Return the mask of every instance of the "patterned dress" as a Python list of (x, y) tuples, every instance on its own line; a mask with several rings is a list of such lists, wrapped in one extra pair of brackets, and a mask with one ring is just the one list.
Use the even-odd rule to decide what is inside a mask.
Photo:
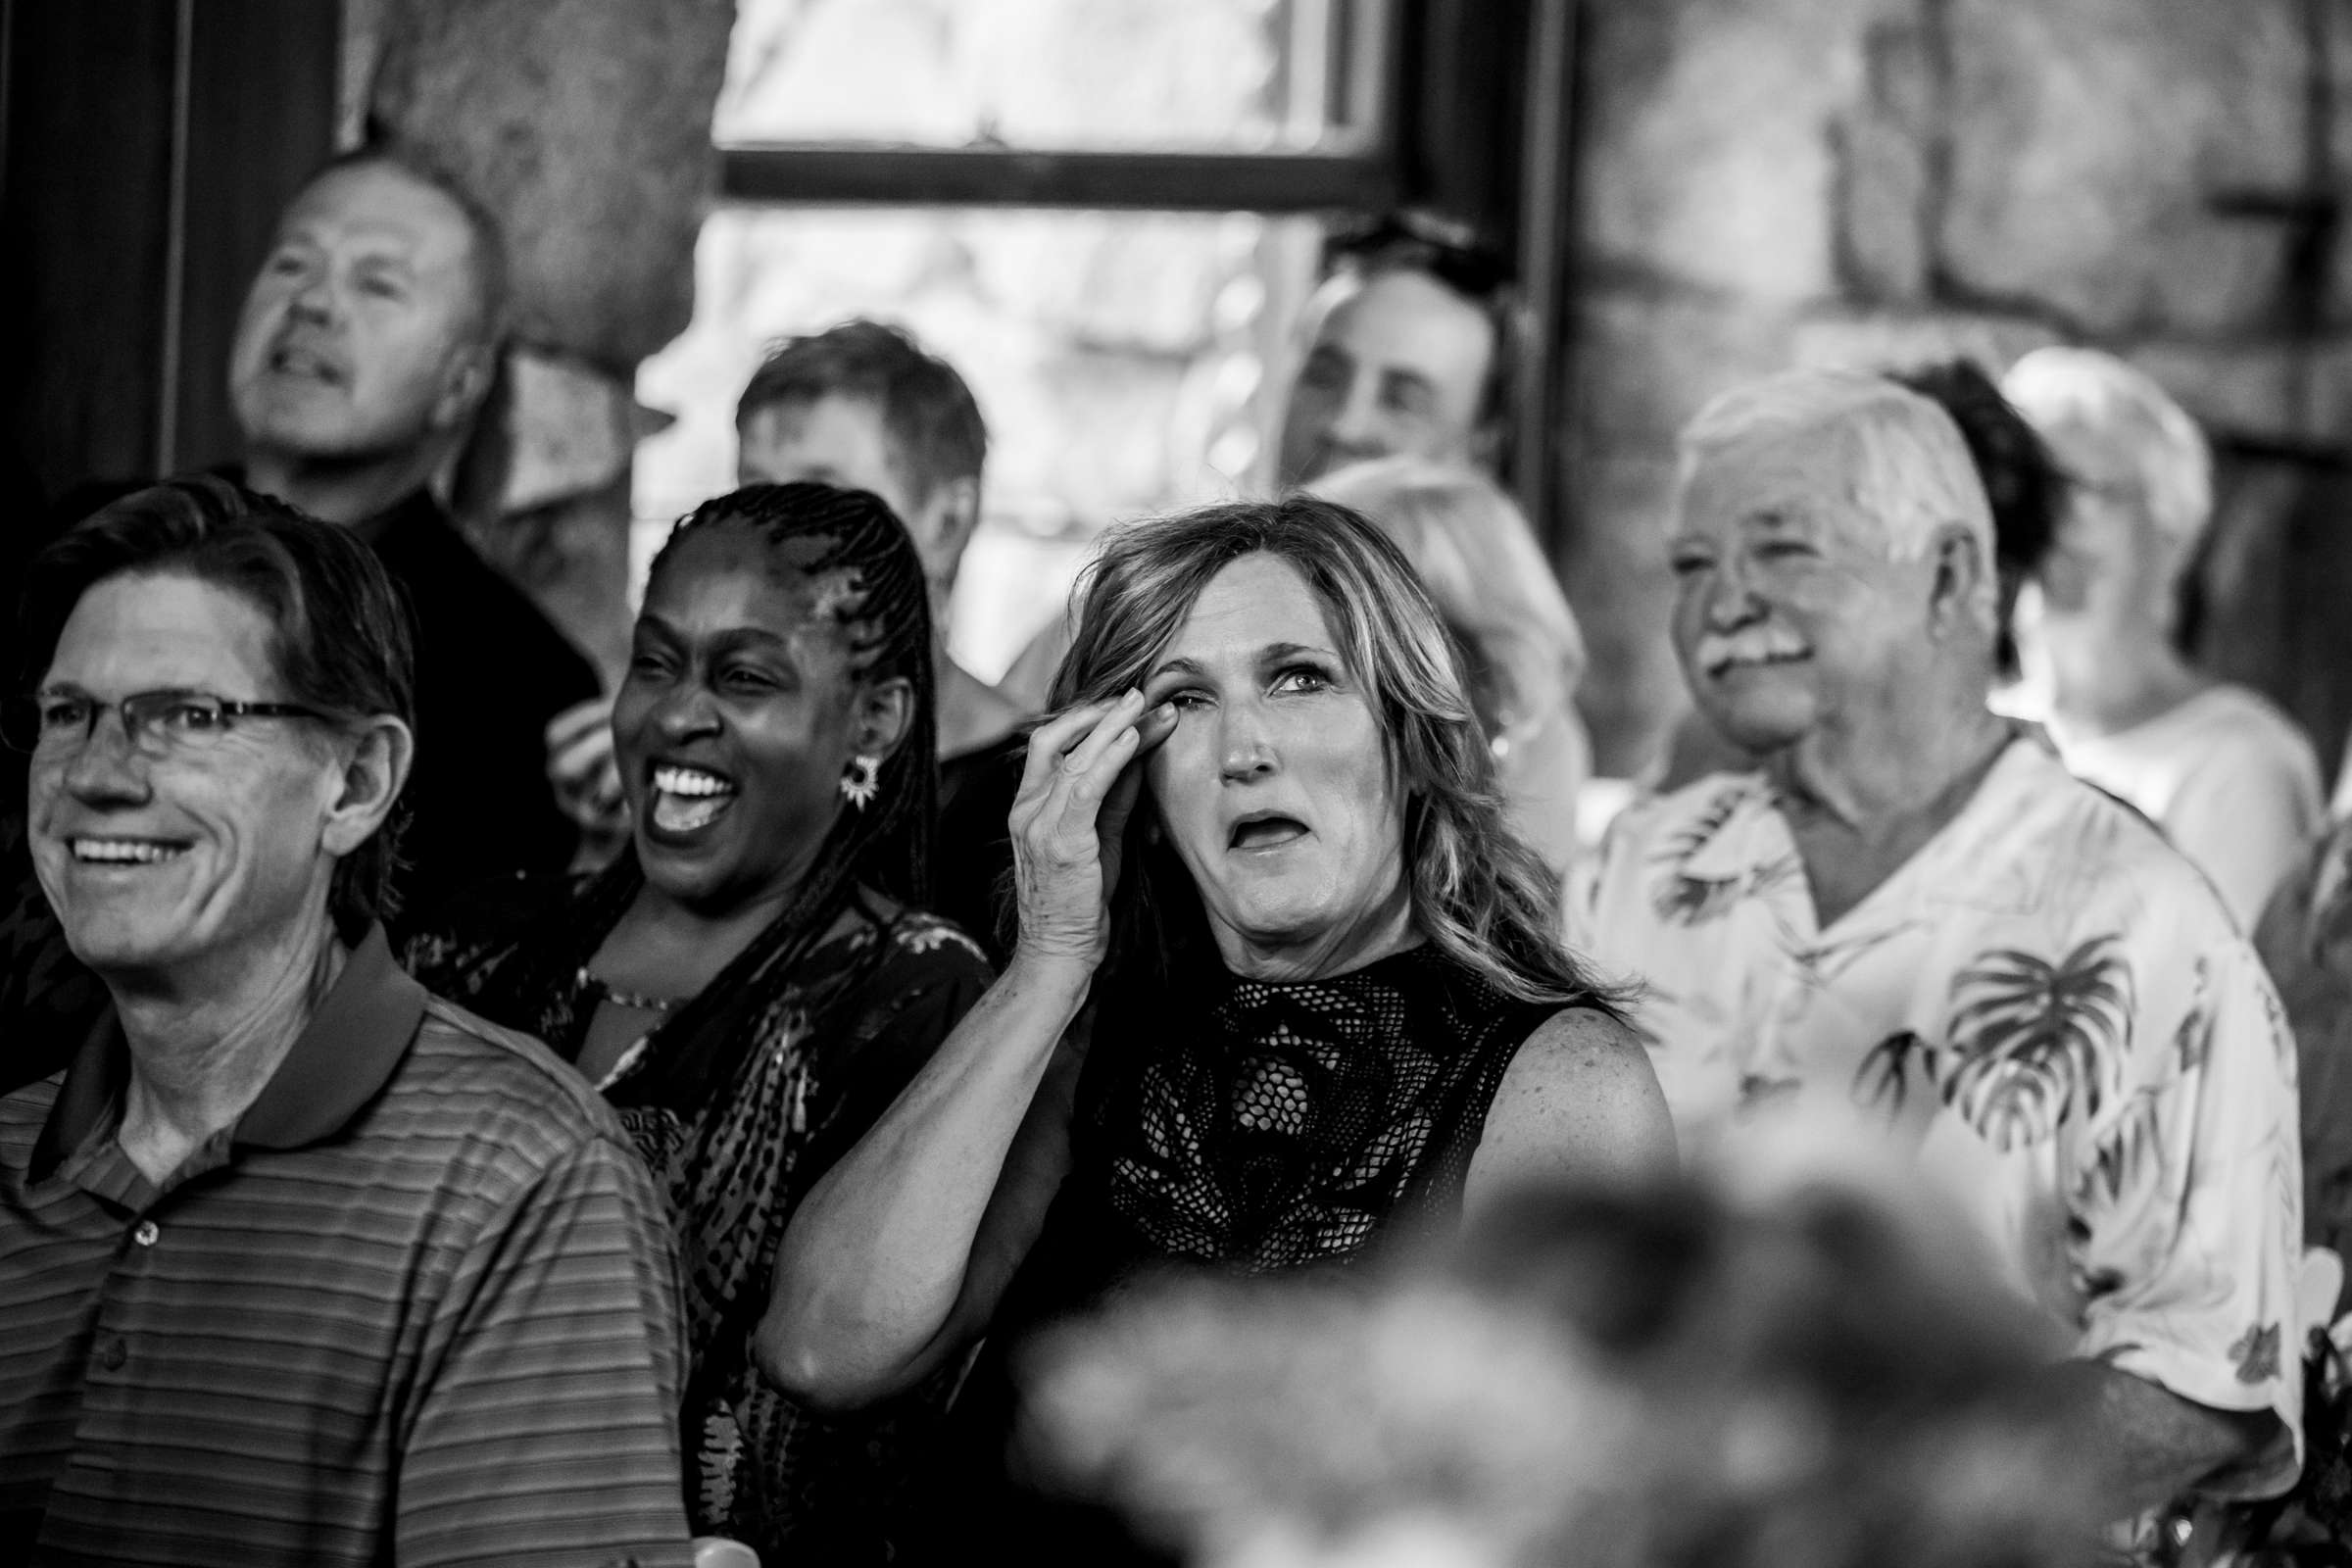
[(1171, 1269), (1204, 1268), (1266, 1276), (1353, 1268), (1400, 1241), (1458, 1224), (1467, 1174), (1494, 1097), (1519, 1048), (1562, 1004), (1514, 1000), (1463, 964), (1425, 945), (1330, 979), (1262, 983), (1199, 964), (1169, 983), (1115, 983), (1096, 1021), (1071, 1125), (1071, 1165), (1037, 1240), (1010, 1283), (957, 1403), (938, 1484), (940, 1530), (921, 1542), (916, 1560), (944, 1565), (971, 1560), (971, 1539), (1022, 1542), (1030, 1561), (1117, 1565), (1162, 1561), (1083, 1510), (1059, 1507), (1027, 1492), (1019, 1482), (1017, 1365), (1030, 1334)]
[[(2277, 1413), (2300, 1448), (2297, 1286), (2302, 1231), (2295, 1048), (2272, 984), (2211, 886), (2138, 814), (2071, 776), (2035, 742), (2011, 743), (1963, 810), (1855, 907), (1821, 927), (1796, 847), (1771, 785), (1758, 774), (1719, 774), (1622, 815), (1570, 900), (1569, 941), (1604, 970), (1645, 987), (1636, 1013), (1686, 1151), (1705, 1152), (1732, 1125), (1801, 1105), (1881, 1129), (1972, 1217), (2018, 1288), (2046, 1309), (2082, 1358), (2095, 1358), (2208, 1407)], [(2286, 1442), (2211, 1489), (2222, 1494), (2271, 1495), (2293, 1482), (2299, 1456)]]
[[(669, 1025), (655, 1030), (603, 1084), (668, 1199), (678, 1230), (690, 1357), (681, 1434), (691, 1517), (697, 1533), (728, 1536), (754, 1545), (770, 1564), (888, 1562), (909, 1507), (909, 1471), (938, 1418), (946, 1390), (937, 1386), (846, 1418), (817, 1417), (762, 1379), (751, 1353), (786, 1219), (810, 1184), (867, 1131), (989, 984), (991, 971), (976, 946), (955, 926), (923, 912), (887, 910), (853, 897), (848, 920), (776, 975), (711, 982), (744, 986), (707, 1091), (680, 1103), (651, 1086)], [(536, 1034), (566, 1059), (576, 1059), (602, 992), (583, 970), (626, 902), (613, 898), (607, 878), (517, 879), (469, 902), (464, 921), (421, 933), (409, 946), (409, 966), (427, 987), (506, 1025)], [(511, 982), (517, 973), (542, 977), (519, 997)]]

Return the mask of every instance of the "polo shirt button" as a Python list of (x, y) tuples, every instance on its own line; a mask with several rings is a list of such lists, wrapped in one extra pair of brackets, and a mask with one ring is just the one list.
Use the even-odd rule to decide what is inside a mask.
[(106, 1371), (120, 1370), (127, 1358), (126, 1345), (120, 1336), (109, 1336), (100, 1347), (97, 1355), (98, 1364)]
[(153, 1247), (160, 1238), (160, 1228), (152, 1219), (141, 1221), (134, 1231), (133, 1238), (140, 1247)]

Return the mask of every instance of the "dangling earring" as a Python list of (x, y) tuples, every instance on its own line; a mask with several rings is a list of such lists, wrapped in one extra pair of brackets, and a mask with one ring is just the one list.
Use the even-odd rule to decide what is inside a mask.
[(877, 795), (881, 760), (875, 756), (862, 754), (854, 758), (838, 786), (842, 795), (855, 809), (863, 810)]

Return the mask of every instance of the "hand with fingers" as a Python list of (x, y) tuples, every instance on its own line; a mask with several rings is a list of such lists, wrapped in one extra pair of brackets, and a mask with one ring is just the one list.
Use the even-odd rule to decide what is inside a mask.
[(1176, 728), (1176, 712), (1165, 704), (1149, 708), (1141, 691), (1132, 690), (1114, 700), (1082, 705), (1039, 727), (1031, 736), (1025, 772), (1009, 817), (1019, 924), (1016, 952), (1035, 959), (1079, 962), (1090, 971), (1101, 962), (1108, 941), (1110, 898), (1117, 885), (1126, 829), (1138, 800), (1143, 776), (1141, 760)]
[(602, 695), (570, 707), (555, 716), (546, 727), (547, 774), (560, 808), (580, 829), (584, 847), (611, 845), (614, 849), (627, 838), (628, 820), (611, 727), (613, 699)]

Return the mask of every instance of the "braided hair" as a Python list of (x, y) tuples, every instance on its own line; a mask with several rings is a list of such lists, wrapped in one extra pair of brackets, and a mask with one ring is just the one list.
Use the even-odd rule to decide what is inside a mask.
[(904, 904), (926, 905), (930, 895), (930, 842), (937, 809), (936, 681), (929, 601), (921, 559), (901, 519), (874, 494), (811, 482), (748, 485), (705, 503), (676, 525), (653, 561), (649, 577), (659, 577), (683, 540), (724, 529), (757, 535), (773, 554), (798, 541), (816, 545), (813, 553), (796, 552), (790, 565), (811, 577), (846, 573), (849, 592), (830, 606), (847, 641), (854, 679), (906, 678), (913, 690), (913, 712), (905, 740), (881, 764), (876, 798), (863, 809), (841, 812), (779, 924), (797, 927), (806, 916), (828, 922), (848, 889), (863, 885)]
[[(906, 677), (914, 691), (913, 712), (907, 735), (879, 769), (876, 796), (863, 810), (842, 810), (784, 908), (723, 971), (657, 1028), (662, 1046), (636, 1074), (607, 1091), (616, 1104), (699, 1105), (731, 1072), (750, 1031), (862, 887), (917, 908), (928, 903), (929, 846), (937, 798), (935, 686), (929, 603), (921, 562), (906, 529), (888, 506), (869, 493), (805, 483), (750, 485), (704, 504), (675, 527), (651, 565), (658, 578), (684, 539), (723, 529), (753, 533), (777, 557), (795, 543), (789, 565), (809, 574), (844, 573), (847, 591), (829, 603), (848, 643), (855, 679)], [(492, 1018), (520, 1018), (589, 957), (642, 887), (643, 872), (629, 854), (595, 880), (572, 906), (569, 931), (524, 961), (507, 965), (471, 1004)]]

